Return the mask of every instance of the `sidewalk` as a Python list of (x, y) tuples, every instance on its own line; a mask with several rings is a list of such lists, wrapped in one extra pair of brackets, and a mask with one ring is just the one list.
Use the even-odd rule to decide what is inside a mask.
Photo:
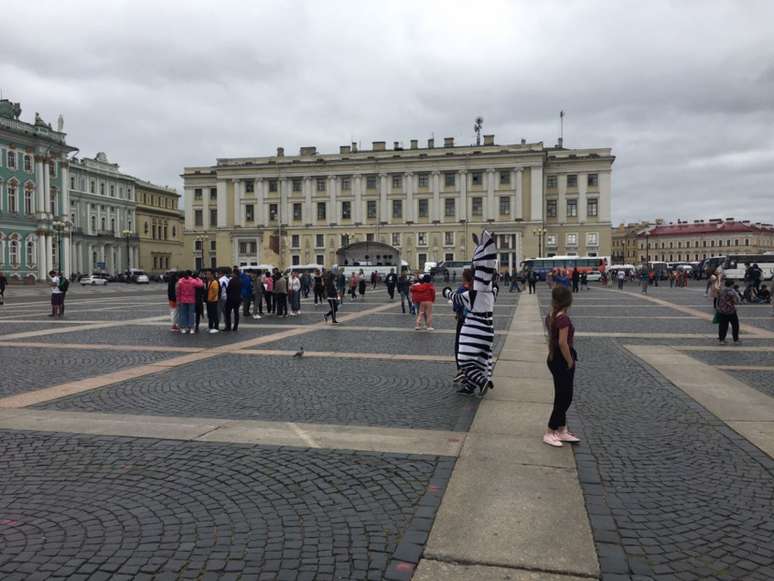
[(443, 579), (451, 581), (520, 580), (568, 580), (598, 578), (599, 567), (572, 451), (569, 446), (559, 449), (547, 447), (541, 439), (553, 400), (553, 385), (545, 363), (546, 351), (544, 340), (537, 334), (542, 328), (536, 296), (523, 293), (506, 341), (495, 368), (494, 377), (495, 389), (489, 392), (479, 408), (456, 465), (414, 579), (420, 581)]

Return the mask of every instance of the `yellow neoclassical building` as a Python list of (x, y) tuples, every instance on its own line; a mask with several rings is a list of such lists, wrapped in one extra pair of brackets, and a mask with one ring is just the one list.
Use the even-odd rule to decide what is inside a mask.
[(139, 242), (139, 268), (149, 273), (159, 274), (171, 269), (179, 270), (189, 267), (189, 261), (184, 254), (184, 214), (179, 208), (179, 196), (177, 190), (135, 179), (136, 219), (136, 229)]
[(487, 227), (497, 235), (501, 270), (515, 270), (525, 257), (566, 254), (605, 256), (611, 253), (611, 174), (614, 158), (609, 148), (571, 149), (539, 143), (497, 144), (493, 135), (486, 135), (482, 145), (455, 145), (453, 137), (436, 144), (432, 138), (422, 147), (413, 139), (406, 148), (396, 141), (391, 149), (381, 140), (365, 151), (354, 144), (339, 147), (339, 153), (320, 153), (316, 147), (302, 147), (297, 155), (286, 155), (282, 147), (273, 156), (218, 159), (214, 165), (184, 168), (185, 252), (189, 267), (270, 264), (280, 267), (314, 263), (332, 266), (338, 250), (356, 242), (375, 241), (394, 247), (412, 268), (421, 268), (426, 261), (469, 260), (473, 246), (471, 234)]

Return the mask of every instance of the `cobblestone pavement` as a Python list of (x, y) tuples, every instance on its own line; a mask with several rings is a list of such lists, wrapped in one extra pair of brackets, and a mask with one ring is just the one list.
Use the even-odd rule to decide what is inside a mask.
[[(648, 340), (579, 337), (577, 343), (580, 359), (576, 381), (576, 394), (569, 421), (584, 442), (575, 449), (577, 465), (605, 581), (660, 579), (696, 580), (701, 579), (774, 579), (774, 462), (624, 348), (623, 344)], [(621, 327), (615, 318), (595, 324), (612, 332)], [(575, 321), (578, 332), (586, 329), (586, 319)], [(643, 323), (644, 330), (658, 328), (657, 321)], [(539, 295), (544, 309), (549, 299), (547, 291)], [(716, 346), (711, 339), (696, 340), (696, 344)], [(657, 342), (684, 345), (684, 339)], [(583, 298), (576, 299), (582, 309)]]
[(748, 370), (725, 371), (737, 379), (758, 390), (770, 396), (774, 397), (774, 371), (768, 370), (766, 371), (762, 370), (758, 371)]
[(289, 580), (382, 579), (391, 571), (401, 578), (399, 558), (417, 561), (454, 462), (448, 458), (209, 444), (19, 432), (3, 432), (0, 438), (0, 571), (5, 581), (51, 578), (76, 580), (183, 579)]
[[(350, 424), (467, 431), (479, 400), (455, 395), (451, 381), (454, 371), (453, 363), (412, 362), (363, 360), (354, 364), (333, 358), (303, 358), (225, 355), (147, 377), (139, 378), (38, 406), (43, 409), (52, 409), (174, 416), (207, 417), (321, 423), (344, 425)], [(312, 345), (305, 336), (304, 345), (311, 350)]]
[(94, 376), (105, 372), (157, 362), (176, 355), (172, 353), (129, 351), (130, 352), (72, 349), (33, 349), (0, 345), (0, 397)]

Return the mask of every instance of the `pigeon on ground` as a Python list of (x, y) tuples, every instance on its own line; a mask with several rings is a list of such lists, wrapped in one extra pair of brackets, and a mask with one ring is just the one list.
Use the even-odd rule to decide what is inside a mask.
[(292, 356), (298, 358), (303, 357), (304, 353), (304, 349), (303, 346)]

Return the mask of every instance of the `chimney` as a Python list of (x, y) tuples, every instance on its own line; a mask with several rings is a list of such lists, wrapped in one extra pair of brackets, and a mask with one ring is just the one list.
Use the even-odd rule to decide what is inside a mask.
[(394, 143), (393, 147), (395, 151), (396, 151), (401, 149), (398, 141), (394, 141)]
[(418, 149), (418, 141), (417, 139), (413, 139), (410, 141), (410, 145), (411, 149)]
[(346, 145), (342, 145), (344, 146), (340, 146), (340, 154), (347, 154), (351, 152), (351, 150), (350, 146)]
[(284, 147), (277, 147), (277, 157), (284, 157)]
[(521, 145), (526, 145), (526, 140), (525, 138), (521, 138)]
[(352, 142), (351, 145), (351, 150), (353, 153), (357, 153), (358, 151), (358, 147), (356, 142)]
[(427, 148), (430, 149), (434, 148), (434, 138), (431, 138), (427, 140)]
[(300, 155), (303, 156), (312, 156), (317, 154), (316, 146), (302, 146), (300, 149)]
[(444, 140), (444, 147), (454, 147), (454, 137), (445, 137)]
[(494, 138), (495, 137), (492, 133), (488, 135), (484, 135), (484, 145), (487, 146), (495, 145)]
[(386, 147), (386, 142), (382, 141), (376, 141), (372, 142), (372, 150), (375, 151), (385, 151)]

